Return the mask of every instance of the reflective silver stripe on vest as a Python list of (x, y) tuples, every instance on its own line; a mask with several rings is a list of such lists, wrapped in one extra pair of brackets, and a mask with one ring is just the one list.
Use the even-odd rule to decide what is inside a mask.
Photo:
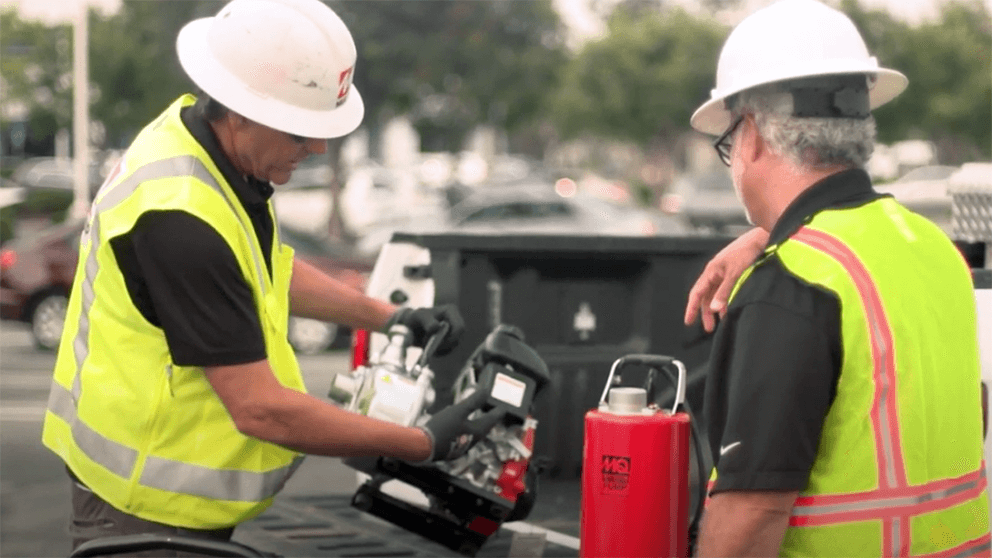
[(875, 384), (878, 409), (871, 412), (873, 424), (877, 421), (878, 429), (877, 434), (882, 449), (877, 455), (880, 482), (889, 488), (906, 486), (905, 467), (903, 463), (895, 408), (890, 408), (897, 396), (893, 383), (896, 379), (894, 364), (892, 332), (875, 285), (863, 263), (847, 244), (829, 233), (804, 226), (793, 235), (793, 239), (823, 253), (837, 261), (845, 270), (855, 286), (863, 308), (870, 332), (870, 340), (873, 363), (872, 380)]
[(106, 438), (95, 431), (78, 418), (76, 405), (71, 393), (56, 382), (51, 389), (48, 409), (70, 425), (73, 437), (76, 443), (87, 455), (91, 459), (115, 474), (126, 479), (131, 476), (138, 454), (135, 450)]
[[(153, 162), (143, 166), (98, 197), (84, 234), (91, 242), (84, 269), (84, 277), (81, 285), (82, 306), (73, 343), (76, 371), (70, 392), (53, 380), (48, 409), (64, 420), (70, 427), (76, 444), (88, 458), (127, 480), (131, 476), (138, 457), (137, 451), (104, 437), (79, 419), (77, 406), (81, 391), (81, 371), (88, 354), (89, 317), (95, 298), (94, 284), (99, 270), (96, 244), (99, 239), (99, 215), (125, 201), (143, 183), (153, 180), (193, 176), (217, 191), (236, 215), (236, 209), (219, 184), (203, 164), (194, 156), (186, 155)], [(255, 473), (239, 471), (222, 471), (150, 457), (142, 476), (152, 487), (234, 501), (258, 501), (272, 496), (299, 465), (299, 460), (286, 467), (266, 473)], [(259, 283), (264, 294), (267, 289), (260, 255), (254, 244), (250, 242)]]
[(975, 556), (988, 556), (990, 551), (992, 548), (992, 541), (985, 541), (985, 542), (974, 547), (965, 549), (958, 553), (951, 556), (950, 558), (965, 558)]
[[(185, 177), (190, 176), (196, 178), (212, 188), (226, 201), (233, 214), (237, 216), (237, 210), (233, 203), (225, 194), (221, 186), (200, 160), (190, 154), (152, 162), (141, 167), (108, 191), (96, 204), (96, 214), (114, 208), (129, 197), (143, 182), (160, 179)], [(263, 271), (261, 255), (253, 242), (252, 247), (253, 257), (259, 282), (264, 296), (266, 289), (265, 276)], [(244, 230), (249, 239), (253, 233), (249, 230)]]
[(300, 456), (287, 466), (264, 473), (253, 473), (237, 470), (218, 470), (156, 457), (148, 457), (141, 475), (140, 484), (148, 487), (220, 500), (256, 502), (275, 496), (282, 488), (286, 481), (302, 462), (304, 457)]
[(796, 505), (793, 509), (793, 515), (807, 516), (876, 510), (881, 511), (890, 508), (919, 505), (932, 500), (946, 499), (959, 493), (977, 489), (986, 477), (985, 467), (978, 470), (978, 475), (970, 480), (941, 490), (937, 490), (913, 496), (906, 496), (886, 498), (872, 498), (869, 493), (864, 499), (852, 502), (840, 504), (812, 505)]
[[(886, 528), (886, 523), (889, 523), (889, 538), (891, 546), (889, 556), (909, 556), (909, 552), (910, 536), (909, 531), (911, 518), (909, 516), (893, 517), (887, 522), (883, 520), (883, 529)], [(901, 537), (904, 533), (906, 536), (906, 541)]]

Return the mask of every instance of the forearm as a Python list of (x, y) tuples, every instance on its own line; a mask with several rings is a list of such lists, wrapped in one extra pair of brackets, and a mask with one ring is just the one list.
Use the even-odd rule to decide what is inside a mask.
[(283, 387), (279, 394), (271, 398), (268, 406), (260, 411), (250, 427), (252, 436), (304, 453), (337, 457), (358, 456), (387, 456), (413, 461), (422, 461), (428, 457), (431, 449), (429, 440), (422, 431), (367, 417), (341, 409), (312, 396)]
[(750, 248), (741, 247), (742, 249), (754, 251), (756, 254), (760, 254), (769, 241), (770, 232), (760, 227), (755, 227), (739, 236), (739, 239), (742, 244)]
[(721, 492), (711, 499), (704, 515), (698, 544), (700, 557), (757, 557), (778, 556), (797, 492), (733, 492)]
[(381, 330), (397, 308), (387, 302), (372, 298), (348, 285), (336, 280), (314, 267), (297, 259), (294, 263), (293, 273), (290, 289), (290, 310), (293, 315), (312, 318), (346, 325), (358, 329)]
[(405, 427), (342, 410), (326, 401), (285, 387), (275, 377), (267, 359), (244, 364), (205, 368), (206, 377), (226, 408), (237, 429), (243, 434), (306, 453), (327, 456), (387, 456), (416, 461), (426, 460), (431, 450), (429, 437), (418, 429)]

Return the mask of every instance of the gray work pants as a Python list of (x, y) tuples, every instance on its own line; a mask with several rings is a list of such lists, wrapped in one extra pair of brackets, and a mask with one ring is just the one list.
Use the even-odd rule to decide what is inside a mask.
[[(214, 530), (199, 530), (180, 528), (144, 520), (120, 511), (112, 506), (81, 484), (70, 479), (72, 486), (72, 515), (70, 519), (69, 532), (72, 537), (73, 550), (85, 542), (102, 537), (139, 534), (144, 533), (200, 538), (218, 541), (230, 541), (234, 528)], [(152, 557), (188, 557), (200, 555), (169, 550), (135, 552), (129, 556)]]

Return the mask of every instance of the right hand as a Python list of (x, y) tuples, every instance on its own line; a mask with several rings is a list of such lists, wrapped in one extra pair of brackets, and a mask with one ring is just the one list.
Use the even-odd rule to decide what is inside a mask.
[(443, 323), (447, 323), (449, 328), (447, 333), (438, 346), (435, 353), (440, 356), (447, 354), (456, 346), (465, 329), (465, 322), (457, 307), (451, 303), (439, 306), (420, 308), (403, 307), (398, 309), (389, 320), (383, 330), (387, 332), (392, 325), (401, 324), (409, 328), (413, 336), (413, 346), (423, 347), (432, 336), (441, 329)]
[(737, 238), (713, 257), (707, 264), (690, 291), (684, 319), (686, 326), (696, 321), (697, 315), (701, 316), (704, 328), (708, 333), (715, 329), (717, 313), (721, 318), (725, 315), (730, 294), (738, 279), (763, 251), (768, 241), (769, 233), (763, 229), (756, 227)]
[(462, 456), (477, 442), (483, 438), (507, 414), (504, 409), (494, 408), (469, 422), (468, 417), (474, 412), (481, 409), (487, 398), (488, 393), (482, 390), (478, 390), (467, 398), (443, 409), (431, 417), (420, 429), (426, 433), (431, 442), (431, 453), (426, 461), (452, 460)]

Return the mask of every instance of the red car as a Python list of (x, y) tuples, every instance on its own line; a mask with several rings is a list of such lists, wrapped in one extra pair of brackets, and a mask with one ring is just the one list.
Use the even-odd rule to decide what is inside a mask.
[[(5, 244), (0, 251), (0, 319), (26, 322), (31, 325), (33, 339), (38, 349), (55, 350), (60, 342), (67, 302), (78, 260), (78, 244), (84, 221), (80, 219), (68, 221), (23, 238), (16, 238)], [(356, 255), (344, 245), (338, 245), (284, 228), (281, 232), (282, 241), (295, 249), (297, 256), (359, 290), (364, 290), (366, 281), (374, 263), (372, 259)], [(301, 353), (314, 353), (339, 345), (349, 334), (348, 329), (332, 324), (311, 320), (292, 318), (289, 334), (290, 343)]]

